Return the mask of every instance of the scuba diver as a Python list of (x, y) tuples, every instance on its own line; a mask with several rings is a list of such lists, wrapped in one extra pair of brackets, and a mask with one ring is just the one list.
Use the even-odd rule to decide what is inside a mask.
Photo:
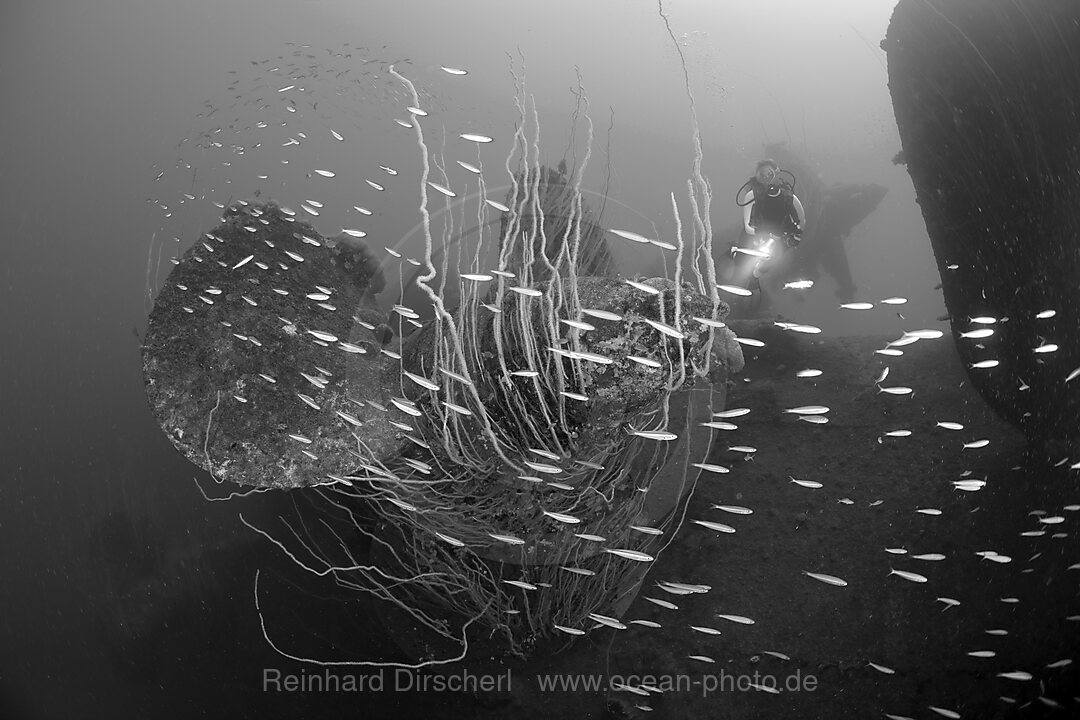
[[(735, 281), (747, 284), (748, 289), (759, 291), (759, 304), (761, 300), (760, 278), (771, 269), (783, 252), (777, 244), (778, 239), (787, 248), (795, 248), (800, 242), (805, 220), (805, 211), (799, 199), (794, 193), (795, 177), (788, 171), (781, 170), (775, 160), (765, 159), (757, 163), (754, 176), (742, 186), (736, 196), (736, 204), (743, 208), (743, 228), (737, 245), (731, 247), (732, 254), (736, 256)], [(791, 176), (790, 183), (781, 173)]]

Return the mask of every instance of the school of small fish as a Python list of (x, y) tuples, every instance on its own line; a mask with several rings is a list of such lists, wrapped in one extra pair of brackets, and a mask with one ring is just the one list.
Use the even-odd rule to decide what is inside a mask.
[[(229, 86), (243, 106), (255, 105), (267, 118), (245, 126), (244, 141), (227, 133), (224, 124), (193, 139), (192, 146), (225, 152), (230, 159), (221, 161), (229, 173), (240, 173), (243, 162), (265, 147), (299, 149), (314, 143), (315, 130), (300, 130), (293, 119), (282, 120), (271, 111), (280, 110), (299, 118), (316, 113), (319, 101), (306, 94), (303, 69), (295, 64), (283, 68), (262, 68), (267, 72), (254, 87)], [(590, 525), (590, 517), (575, 510), (576, 487), (568, 477), (572, 464), (576, 471), (602, 472), (605, 467), (594, 460), (574, 459), (548, 448), (535, 446), (530, 460), (521, 460), (522, 483), (542, 487), (552, 503), (535, 513), (556, 532)], [(580, 567), (588, 557), (604, 557), (607, 563), (653, 566), (650, 577), (663, 571), (655, 538), (671, 533), (667, 525), (626, 523), (627, 534), (612, 540), (590, 532), (571, 533), (580, 547), (589, 547), (582, 561), (556, 567), (574, 582), (590, 582), (608, 566)], [(476, 190), (465, 178), (486, 175), (487, 148), (503, 140), (480, 126), (456, 128), (448, 137), (448, 148), (461, 153), (451, 177), (446, 170), (421, 183), (413, 177), (411, 190), (423, 193), (428, 203), (456, 201)], [(712, 460), (688, 463), (702, 473), (702, 482), (718, 482), (774, 447), (761, 449), (744, 441), (717, 443), (718, 433), (739, 437), (740, 427), (733, 420), (761, 410), (739, 406), (714, 412), (711, 421), (698, 423), (713, 434)], [(440, 367), (425, 369), (423, 374), (401, 369), (402, 392), (420, 390), (437, 398), (440, 418), (474, 418), (479, 411), (473, 380), (462, 372)], [(958, 562), (959, 551), (909, 553), (904, 547), (886, 548), (876, 581), (893, 584), (897, 593), (942, 584), (950, 562)], [(973, 456), (991, 445), (991, 440), (972, 433), (963, 417), (945, 417), (903, 427), (883, 425), (871, 435), (884, 452), (927, 436), (957, 452)], [(382, 183), (364, 178), (363, 196), (350, 200), (370, 204), (339, 207), (350, 227), (338, 226), (338, 233), (360, 240), (375, 232), (375, 227), (351, 227), (378, 213), (378, 193), (390, 193), (410, 180), (406, 164), (374, 164)], [(386, 128), (404, 132), (424, 131), (428, 117), (440, 109), (409, 95), (398, 82), (391, 82), (392, 67), (357, 83), (367, 91), (378, 92), (397, 108), (398, 117), (383, 118)], [(723, 631), (710, 625), (685, 624), (686, 642), (713, 654), (689, 654), (687, 659), (711, 665), (725, 652), (718, 639), (770, 621), (753, 607), (712, 613), (712, 617), (724, 621)], [(320, 241), (305, 237), (303, 253), (271, 246), (232, 258), (222, 265), (237, 277), (280, 277), (321, 249)], [(1004, 323), (1021, 321), (987, 315), (967, 318), (969, 327), (956, 330), (959, 343), (975, 343), (969, 370), (1008, 373), (1008, 359), (994, 353)], [(808, 387), (805, 404), (780, 408), (773, 413), (775, 422), (789, 422), (810, 432), (828, 432), (837, 424), (828, 406), (813, 403), (811, 392), (815, 384), (830, 377), (823, 369), (803, 367), (792, 374)], [(823, 593), (856, 592), (866, 577), (839, 557), (822, 557), (787, 582), (807, 584)], [(365, 425), (355, 412), (328, 406), (325, 391), (339, 382), (329, 371), (314, 366), (295, 370), (305, 392), (293, 391), (290, 397), (314, 413), (329, 412), (354, 429)], [(596, 612), (567, 613), (549, 627), (569, 640), (595, 631), (638, 632), (661, 627), (649, 619), (625, 619)], [(402, 419), (420, 426), (430, 411), (405, 397), (353, 399), (357, 407), (367, 406), (386, 414), (388, 422), (421, 449), (431, 439)], [(457, 274), (465, 293), (495, 285), (526, 303), (546, 301), (544, 289), (518, 282), (505, 267), (473, 267)], [(703, 533), (706, 542), (720, 542), (754, 520), (755, 509), (725, 501), (708, 509), (731, 516), (732, 525), (707, 517), (687, 517), (677, 534)], [(335, 289), (326, 287), (298, 288), (294, 286), (262, 288), (254, 284), (248, 293), (230, 300), (253, 307), (271, 308), (275, 297), (302, 297), (328, 313), (343, 312), (335, 304)], [(663, 369), (663, 355), (649, 357), (623, 352), (600, 353), (571, 343), (543, 350), (567, 362), (606, 366), (626, 359), (645, 372)], [(333, 214), (331, 199), (316, 196), (332, 180), (341, 181), (348, 171), (330, 157), (323, 167), (304, 166), (313, 194), (297, 204), (312, 220)], [(317, 327), (298, 327), (283, 317), (282, 333), (304, 336), (330, 351), (362, 356), (378, 351)], [(557, 322), (571, 339), (585, 337), (607, 323), (627, 323), (627, 318), (609, 310), (583, 308), (572, 317), (558, 317)], [(778, 490), (818, 498), (837, 486), (828, 475), (807, 467), (778, 480)], [(644, 318), (640, 323), (671, 343), (685, 340), (690, 328), (722, 329), (725, 324), (718, 319), (677, 317), (661, 321)], [(1072, 664), (1069, 657), (1038, 668), (1016, 668), (1004, 662), (985, 672), (999, 681), (1022, 685)], [(918, 387), (884, 383), (891, 372), (887, 366), (867, 385), (882, 404), (917, 402)], [(625, 427), (624, 441), (674, 446), (681, 438), (675, 427), (655, 424)], [(902, 329), (900, 337), (874, 352), (887, 358), (901, 358), (904, 347), (944, 337), (942, 329)], [(660, 254), (679, 250), (679, 245), (649, 236), (654, 229), (607, 229), (609, 235)], [(678, 597), (709, 596), (711, 587), (685, 579), (657, 581), (648, 592)], [(1080, 516), (1079, 503), (1052, 514), (1040, 513), (1025, 535), (1036, 538)], [(216, 287), (178, 288), (195, 299), (183, 309), (191, 315), (230, 299)], [(905, 297), (891, 296), (883, 299), (845, 302), (837, 308), (838, 312), (871, 316), (887, 307), (906, 304)], [(485, 543), (520, 553), (533, 539), (494, 528), (483, 533)], [(954, 588), (929, 592), (928, 603), (939, 603), (947, 617), (964, 612), (966, 599)], [(321, 440), (315, 433), (286, 432), (288, 450), (316, 459)], [(386, 469), (367, 464), (365, 478), (334, 474), (318, 487), (351, 488), (354, 480), (394, 479)], [(275, 167), (234, 179), (263, 188), (291, 163), (304, 164), (304, 155), (297, 155)], [(542, 597), (552, 583), (533, 577), (500, 579), (514, 591)], [(364, 128), (337, 122), (319, 129), (318, 136), (346, 144)], [(436, 305), (415, 308), (396, 304), (391, 312), (401, 321), (420, 327), (423, 316), (439, 311)], [(465, 550), (481, 544), (476, 535), (461, 537), (435, 530), (433, 536), (446, 547)], [(194, 261), (203, 262), (216, 254), (227, 258), (228, 246), (208, 233)], [(984, 490), (988, 481), (973, 476), (949, 480), (959, 496)], [(1048, 368), (1060, 346), (1051, 338), (1040, 335), (1029, 351), (1045, 357)], [(972, 561), (1008, 566), (1013, 558), (990, 549), (969, 553)], [(209, 197), (209, 193), (195, 193), (193, 189), (174, 205), (158, 198), (154, 202), (170, 219), (176, 206)], [(861, 667), (891, 678), (911, 670), (863, 659)], [(427, 510), (387, 492), (381, 500), (405, 513), (418, 514)], [(592, 403), (590, 388), (561, 389), (561, 402)], [(636, 293), (655, 298), (663, 293), (649, 281), (625, 279), (625, 284)], [(534, 382), (544, 378), (533, 368), (517, 368), (507, 373), (511, 382)], [(822, 332), (815, 324), (776, 322), (782, 330), (811, 336)], [(911, 508), (925, 523), (941, 522), (948, 511), (931, 507)], [(679, 611), (675, 602), (642, 594), (640, 599), (669, 614)], [(403, 256), (404, 246), (386, 247), (387, 255), (403, 267), (422, 263)], [(719, 293), (739, 299), (752, 293), (739, 285), (715, 284)], [(418, 458), (406, 458), (406, 464), (422, 477), (438, 469)], [(989, 661), (998, 659), (995, 650), (962, 648), (964, 656)], [(961, 718), (960, 711), (932, 703), (925, 707), (941, 717)], [(644, 697), (661, 694), (642, 685), (626, 685), (619, 689)], [(767, 345), (758, 338), (736, 336), (734, 340), (751, 351)], [(468, 83), (468, 71), (450, 66), (440, 66), (444, 74)], [(1080, 367), (1068, 371), (1055, 369), (1063, 386), (1080, 377)], [(258, 338), (228, 329), (237, 342), (262, 347)], [(512, 212), (510, 207), (492, 198), (483, 198), (483, 205), (503, 213)], [(258, 373), (267, 388), (295, 380)], [(784, 289), (809, 290), (814, 286), (810, 279), (786, 283)], [(253, 393), (231, 394), (236, 403), (253, 406)], [(257, 233), (262, 219), (252, 211), (247, 233)], [(1031, 317), (1031, 321), (1051, 319), (1057, 312), (1048, 308)], [(475, 303), (495, 316), (504, 310), (498, 304)], [(836, 500), (847, 507), (862, 502), (853, 494)], [(791, 660), (786, 654), (773, 650), (761, 652), (781, 661)], [(172, 170), (185, 174), (192, 166), (180, 162)], [(1037, 694), (1043, 705), (1052, 708), (1057, 701)], [(381, 354), (400, 361), (401, 355), (384, 348)], [(281, 207), (282, 214), (292, 220), (296, 212)], [(629, 548), (622, 545), (638, 537), (641, 544)], [(1002, 597), (1005, 606), (1017, 603), (1017, 598)], [(887, 718), (903, 718), (907, 715), (884, 713)], [(1072, 616), (1073, 625), (1080, 627), (1080, 616)], [(208, 106), (207, 118), (219, 111)], [(647, 495), (648, 486), (636, 488)], [(1068, 569), (1080, 569), (1080, 561)], [(996, 635), (1006, 630), (987, 630)], [(1080, 470), (1078, 461), (1069, 467)], [(1018, 379), (1022, 391), (1027, 384)]]

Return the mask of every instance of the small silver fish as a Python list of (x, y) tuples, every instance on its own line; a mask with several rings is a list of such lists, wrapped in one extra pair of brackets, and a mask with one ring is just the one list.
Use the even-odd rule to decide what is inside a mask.
[(655, 558), (642, 552), (627, 549), (613, 548), (603, 548), (604, 552), (626, 559), (641, 562), (651, 562)]
[(542, 297), (542, 292), (534, 288), (523, 287), (519, 286), (509, 286), (508, 289), (523, 296), (530, 297)]
[(473, 413), (468, 409), (460, 405), (446, 401), (442, 401), (442, 404), (452, 411), (465, 416), (471, 416)]
[(676, 440), (679, 436), (674, 433), (663, 431), (640, 431), (632, 429), (630, 434), (652, 440), (667, 441)]
[(542, 511), (544, 515), (560, 522), (570, 524), (576, 524), (582, 521), (578, 518), (567, 514), (547, 511)]
[(438, 192), (446, 196), (451, 198), (456, 197), (456, 193), (444, 186), (440, 184), (435, 183), (428, 181), (427, 185)]
[(614, 229), (608, 229), (608, 232), (630, 241), (638, 243), (649, 243), (650, 239), (634, 232)]
[(1032, 674), (1024, 671), (1012, 671), (1010, 672), (998, 673), (997, 676), (1002, 678), (1019, 681), (1027, 681), (1033, 678)]
[(596, 574), (594, 571), (582, 568), (564, 566), (560, 566), (560, 569), (575, 574), (583, 576), (595, 576)]
[(525, 541), (515, 536), (496, 534), (488, 533), (489, 536), (498, 541), (513, 545), (523, 545)]
[(393, 405), (403, 412), (415, 417), (420, 417), (423, 413), (416, 408), (414, 404), (406, 400), (397, 398), (391, 398), (390, 400)]
[(700, 426), (727, 431), (733, 431), (738, 429), (738, 425), (722, 421), (713, 421), (709, 422), (698, 423)]
[(928, 578), (920, 574), (901, 570), (891, 569), (889, 575), (896, 575), (908, 581), (919, 583), (924, 583), (928, 581)]
[(627, 359), (644, 366), (653, 369), (662, 367), (661, 363), (653, 359), (632, 355), (626, 355)]
[(904, 337), (908, 338), (923, 339), (937, 339), (943, 337), (943, 331), (932, 329), (925, 329), (914, 331), (904, 333)]
[(748, 617), (739, 615), (721, 614), (715, 614), (716, 617), (740, 624), (751, 625), (755, 624), (755, 621)]
[(782, 287), (785, 289), (808, 289), (814, 286), (814, 281), (810, 280), (798, 280), (794, 281), (788, 282)]
[(802, 415), (817, 415), (824, 414), (829, 412), (829, 407), (824, 406), (809, 405), (811, 406), (802, 406), (794, 408), (785, 409), (784, 412), (787, 413)]
[(625, 280), (626, 283), (632, 287), (643, 292), (654, 295), (660, 295), (661, 291), (657, 288), (643, 283), (631, 280)]
[(537, 586), (527, 582), (516, 580), (505, 580), (505, 579), (501, 581), (505, 583), (519, 588), (527, 590), (536, 590), (539, 588)]
[(440, 390), (440, 386), (424, 377), (417, 375), (405, 370), (401, 370), (402, 374), (407, 377), (415, 383), (428, 390), (435, 391)]
[(308, 330), (307, 332), (318, 339), (330, 343), (339, 341), (337, 337), (329, 333), (322, 331), (312, 330)]
[(820, 582), (840, 587), (845, 587), (848, 583), (844, 580), (838, 577), (826, 574), (804, 571), (803, 574)]
[(668, 325), (659, 322), (644, 318), (646, 323), (663, 334), (676, 339), (684, 339), (685, 335), (676, 329)]
[(949, 421), (938, 421), (934, 426), (950, 430), (964, 430), (964, 424)]
[(708, 318), (700, 317), (695, 316), (693, 319), (703, 325), (708, 327), (721, 328), (727, 327), (726, 323), (718, 320)]
[(715, 505), (711, 505), (712, 509), (718, 509), (732, 514), (745, 515), (753, 514), (753, 510), (742, 506), (724, 505)]
[(394, 497), (388, 497), (387, 499), (393, 504), (407, 511), (412, 512), (416, 512), (417, 508), (411, 504), (401, 500)]
[(620, 315), (610, 311), (586, 308), (581, 308), (582, 314), (599, 319), (615, 321), (620, 321), (624, 318)]
[(662, 586), (688, 592), (688, 593), (705, 594), (711, 590), (711, 586), (696, 584), (690, 584), (675, 582), (666, 582), (662, 583), (658, 583), (658, 586)]
[(648, 597), (649, 596), (641, 596), (646, 600), (660, 607), (671, 610), (677, 610), (678, 606), (668, 601), (660, 599)]
[(361, 421), (354, 416), (339, 410), (335, 410), (336, 414), (341, 418), (350, 424), (358, 427), (362, 425)]
[(748, 297), (754, 294), (749, 290), (743, 287), (721, 284), (716, 286), (717, 288), (726, 292), (739, 296)]
[(694, 523), (711, 530), (730, 534), (736, 532), (736, 529), (726, 524), (703, 520), (693, 520)]
[(589, 613), (588, 617), (596, 622), (600, 623), (602, 625), (616, 629), (626, 629), (627, 626), (622, 623), (618, 620), (614, 618), (596, 613)]

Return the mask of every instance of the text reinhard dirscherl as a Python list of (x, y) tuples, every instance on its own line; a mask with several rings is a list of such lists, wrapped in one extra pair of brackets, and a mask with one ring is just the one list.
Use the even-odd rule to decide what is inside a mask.
[[(364, 673), (342, 672), (327, 668), (317, 671), (304, 670), (285, 672), (277, 668), (262, 668), (262, 690), (268, 692), (301, 693), (427, 692), (503, 693), (512, 691), (512, 673), (510, 669), (498, 674), (476, 673), (463, 669), (450, 672), (421, 671), (407, 668), (380, 668)], [(775, 676), (756, 672), (752, 674), (733, 674), (722, 670), (718, 673), (657, 675), (541, 674), (529, 679), (530, 684), (536, 682), (541, 693), (640, 692), (694, 692), (707, 696), (718, 693), (737, 692), (764, 692), (768, 693), (813, 692), (819, 687), (816, 676), (798, 671), (786, 676)]]
[(327, 668), (317, 671), (284, 672), (277, 668), (262, 668), (262, 690), (268, 692), (304, 693), (367, 692), (509, 692), (511, 688), (511, 673), (509, 669), (499, 674), (477, 674), (464, 669), (453, 672), (439, 673), (403, 668), (379, 668), (367, 673), (338, 672)]

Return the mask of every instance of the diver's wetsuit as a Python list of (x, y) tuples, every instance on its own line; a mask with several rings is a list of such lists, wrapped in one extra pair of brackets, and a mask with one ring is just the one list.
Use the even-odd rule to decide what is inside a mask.
[(798, 214), (793, 201), (794, 196), (790, 185), (782, 183), (768, 187), (753, 178), (747, 183), (753, 195), (750, 223), (756, 232), (754, 236), (747, 235), (744, 229), (740, 234), (739, 247), (763, 250), (770, 234), (776, 238), (768, 249), (771, 254), (770, 258), (765, 260), (747, 255), (741, 255), (740, 263), (751, 262), (756, 269), (755, 278), (767, 272), (768, 268), (783, 253), (783, 247), (787, 240), (799, 231)]
[(794, 195), (790, 185), (783, 183), (769, 187), (759, 183), (756, 178), (749, 180), (750, 189), (753, 193), (753, 206), (751, 210), (751, 226), (755, 228), (757, 234), (771, 233), (779, 237), (787, 237), (795, 234), (799, 227), (799, 218), (793, 202)]

